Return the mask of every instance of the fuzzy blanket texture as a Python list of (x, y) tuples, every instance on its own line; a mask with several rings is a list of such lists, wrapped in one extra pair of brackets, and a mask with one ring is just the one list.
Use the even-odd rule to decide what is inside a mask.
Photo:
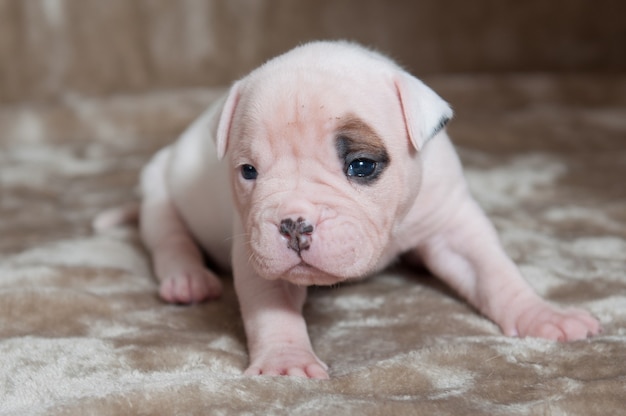
[(99, 210), (134, 200), (137, 173), (153, 152), (176, 136), (222, 90), (174, 90), (96, 99), (68, 96), (62, 103), (3, 107), (0, 116), (0, 415), (29, 415), (354, 414), (365, 415), (626, 415), (626, 77), (619, 75), (477, 75), (432, 77), (426, 81), (455, 107), (456, 116), (448, 129), (460, 152), (472, 190), (498, 228), (505, 247), (537, 292), (559, 305), (587, 307), (603, 323), (603, 334), (585, 341), (562, 344), (535, 339), (510, 339), (426, 272), (397, 267), (358, 283), (329, 288), (311, 288), (305, 311), (314, 348), (330, 368), (330, 381), (315, 381), (285, 377), (243, 377), (247, 361), (245, 339), (231, 277), (224, 275), (225, 293), (219, 301), (187, 307), (164, 304), (157, 296), (157, 286), (136, 229), (132, 225), (95, 236), (89, 224)]

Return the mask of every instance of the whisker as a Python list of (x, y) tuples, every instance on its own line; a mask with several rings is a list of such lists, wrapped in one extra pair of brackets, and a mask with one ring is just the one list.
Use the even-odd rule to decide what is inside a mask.
[(246, 232), (239, 234), (234, 234), (225, 238), (225, 239), (222, 241), (227, 242), (234, 240), (237, 237), (244, 237), (249, 236), (249, 233), (244, 233)]

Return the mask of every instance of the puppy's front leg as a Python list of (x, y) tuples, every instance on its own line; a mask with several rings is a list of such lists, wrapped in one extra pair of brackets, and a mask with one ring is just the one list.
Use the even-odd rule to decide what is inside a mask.
[(143, 173), (141, 184), (143, 195), (140, 217), (140, 230), (142, 239), (152, 256), (153, 266), (156, 276), (160, 283), (159, 295), (166, 301), (173, 303), (194, 303), (221, 296), (222, 286), (217, 276), (204, 265), (202, 253), (180, 217), (169, 195), (166, 184), (165, 175), (169, 153), (169, 149), (163, 149), (146, 168)]
[(152, 256), (154, 272), (160, 283), (159, 294), (162, 299), (171, 303), (189, 304), (219, 297), (222, 291), (222, 286), (216, 275), (205, 267), (201, 251), (185, 227), (172, 204), (167, 199), (159, 200), (152, 200), (145, 197), (141, 209), (141, 236)]
[(574, 309), (562, 310), (550, 304), (538, 296), (523, 278), (514, 263), (508, 258), (500, 244), (495, 229), (474, 201), (469, 196), (467, 201), (459, 207), (455, 216), (445, 227), (442, 233), (430, 239), (418, 249), (418, 254), (430, 270), (449, 284), (485, 315), (499, 325), (504, 333), (509, 336), (536, 337), (562, 341), (583, 339), (600, 331), (600, 326), (597, 320), (584, 310)]
[(282, 280), (267, 280), (260, 277), (254, 272), (247, 261), (249, 257), (245, 252), (241, 238), (236, 238), (233, 253), (233, 267), (235, 287), (238, 297), (247, 338), (250, 362), (245, 375), (284, 375), (323, 379), (328, 378), (327, 367), (316, 355), (313, 351), (302, 312), (302, 307), (306, 298), (306, 287), (300, 287)]

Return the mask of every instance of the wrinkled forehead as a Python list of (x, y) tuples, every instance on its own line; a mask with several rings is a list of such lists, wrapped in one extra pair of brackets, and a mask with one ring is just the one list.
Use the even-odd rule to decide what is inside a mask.
[(241, 120), (239, 135), (243, 140), (261, 135), (281, 146), (297, 144), (303, 140), (310, 143), (341, 135), (365, 142), (368, 145), (381, 147), (385, 136), (398, 133), (398, 129), (403, 129), (400, 103), (392, 82), (384, 77), (365, 79), (356, 79), (348, 74), (333, 74), (303, 71), (289, 74), (275, 74), (250, 80), (242, 90), (235, 118)]

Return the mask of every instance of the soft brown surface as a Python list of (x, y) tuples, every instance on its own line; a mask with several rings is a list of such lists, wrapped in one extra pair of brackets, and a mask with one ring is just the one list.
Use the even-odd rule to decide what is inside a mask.
[(0, 413), (4, 415), (49, 414), (85, 415), (202, 414), (348, 414), (381, 415), (548, 414), (613, 415), (624, 414), (626, 375), (626, 76), (489, 76), (434, 77), (427, 81), (454, 105), (457, 115), (449, 129), (460, 150), (473, 191), (499, 228), (505, 247), (538, 292), (557, 303), (587, 307), (603, 322), (604, 334), (587, 341), (559, 345), (541, 340), (508, 338), (426, 273), (395, 269), (357, 284), (311, 290), (305, 313), (316, 352), (330, 367), (331, 381), (241, 376), (247, 362), (244, 334), (230, 278), (225, 277), (225, 296), (217, 302), (188, 307), (170, 306), (159, 301), (147, 258), (133, 228), (119, 229), (104, 235), (92, 235), (88, 224), (100, 209), (133, 199), (137, 172), (153, 151), (176, 135), (219, 91), (183, 90), (99, 99), (69, 99), (64, 104), (4, 107), (0, 112)]

